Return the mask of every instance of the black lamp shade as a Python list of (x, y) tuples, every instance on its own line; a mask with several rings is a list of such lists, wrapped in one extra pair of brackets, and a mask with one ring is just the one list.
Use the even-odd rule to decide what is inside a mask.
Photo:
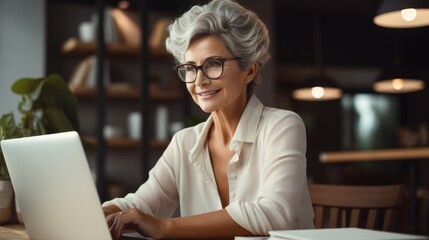
[(335, 83), (332, 78), (324, 74), (320, 75), (312, 76), (306, 79), (302, 85), (295, 89), (292, 93), (292, 97), (295, 99), (305, 101), (321, 101), (334, 100), (338, 99), (342, 97), (342, 90)]
[(411, 28), (418, 27), (429, 26), (429, 1), (423, 0), (383, 0), (374, 19), (374, 23), (379, 26), (383, 27), (392, 28)]
[(384, 93), (405, 93), (418, 91), (424, 89), (425, 85), (424, 81), (420, 77), (416, 70), (410, 67), (400, 66), (393, 66), (385, 68), (385, 69), (377, 81), (373, 85), (373, 90), (377, 92)]

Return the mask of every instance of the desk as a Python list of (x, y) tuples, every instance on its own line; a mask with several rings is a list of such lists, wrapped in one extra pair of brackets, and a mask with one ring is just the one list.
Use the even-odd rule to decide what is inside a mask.
[[(0, 240), (30, 240), (27, 233), (24, 225), (20, 224), (10, 224), (8, 225), (0, 225)], [(123, 237), (120, 239), (128, 239), (130, 238)], [(221, 239), (224, 240), (234, 240), (232, 239)], [(131, 238), (134, 239), (136, 238)]]
[(16, 224), (12, 224), (14, 225), (0, 225), (0, 240), (29, 240), (29, 238), (25, 229), (24, 225)]
[(429, 159), (429, 147), (424, 147), (420, 148), (407, 148), (385, 149), (377, 150), (355, 151), (348, 151), (326, 152), (322, 152), (319, 156), (320, 161), (323, 163), (351, 162), (373, 161), (394, 160), (408, 160), (425, 159)]
[(420, 147), (418, 148), (404, 148), (386, 149), (376, 150), (354, 151), (322, 152), (319, 156), (320, 161), (323, 163), (335, 163), (358, 162), (381, 161), (405, 160), (409, 161), (410, 185), (410, 192), (412, 193), (410, 198), (411, 212), (410, 216), (411, 230), (412, 234), (416, 232), (416, 215), (417, 202), (416, 198), (417, 186), (417, 177), (416, 170), (417, 172), (416, 160), (429, 160), (429, 147)]

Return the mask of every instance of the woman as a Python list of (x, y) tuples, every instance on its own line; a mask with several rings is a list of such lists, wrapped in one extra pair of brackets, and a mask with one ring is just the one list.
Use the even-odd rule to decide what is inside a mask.
[[(259, 82), (261, 70), (269, 58), (269, 38), (267, 28), (254, 13), (231, 1), (215, 0), (203, 6), (195, 6), (176, 20), (169, 28), (169, 37), (166, 42), (167, 48), (180, 64), (174, 68), (195, 102), (202, 110), (211, 114), (206, 122), (183, 130), (177, 133), (149, 175), (149, 179), (133, 194), (104, 203), (103, 207), (113, 237), (117, 239), (124, 228), (133, 228), (144, 235), (156, 238), (229, 238), (240, 235), (268, 235), (268, 231), (282, 229), (313, 228), (313, 212), (306, 184), (306, 141), (305, 128), (300, 117), (293, 112), (265, 107), (253, 94), (255, 85)], [(179, 205), (181, 217), (171, 217)]]

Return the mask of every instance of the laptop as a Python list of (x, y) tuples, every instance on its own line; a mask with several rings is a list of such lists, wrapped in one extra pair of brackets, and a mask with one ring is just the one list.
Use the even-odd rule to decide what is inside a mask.
[(5, 140), (1, 141), (1, 147), (4, 155), (18, 203), (21, 210), (25, 226), (30, 239), (41, 239), (45, 240), (54, 239), (68, 239), (72, 240), (81, 239), (88, 239), (101, 240), (112, 239), (102, 210), (99, 198), (80, 138), (77, 132), (60, 133)]

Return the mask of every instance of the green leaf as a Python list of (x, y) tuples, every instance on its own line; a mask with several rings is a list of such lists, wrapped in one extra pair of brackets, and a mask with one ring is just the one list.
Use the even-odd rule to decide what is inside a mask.
[[(13, 113), (11, 112), (12, 113), (3, 114), (0, 119), (0, 138), (1, 140), (6, 139), (20, 137), (21, 133), (20, 129), (16, 126)], [(9, 175), (5, 161), (1, 148), (0, 149), (0, 180), (8, 180), (10, 179)]]
[(45, 125), (47, 129), (45, 129), (49, 132), (62, 132), (75, 130), (73, 126), (70, 122), (65, 114), (61, 111), (55, 108), (47, 108), (43, 110), (43, 115), (42, 119), (43, 125)]
[(1, 116), (0, 121), (0, 138), (1, 140), (6, 139), (16, 138), (22, 136), (22, 132), (20, 128), (17, 126), (15, 122), (13, 113), (8, 113)]
[(10, 178), (8, 171), (3, 154), (2, 153), (1, 148), (0, 150), (0, 180), (9, 180)]
[[(44, 108), (56, 108), (64, 113), (62, 114), (65, 115), (67, 120), (72, 126), (72, 130), (79, 131), (79, 121), (77, 116), (78, 106), (77, 100), (73, 94), (69, 89), (67, 85), (63, 79), (59, 75), (55, 74), (50, 75), (44, 79), (44, 83), (42, 87), (41, 93), (37, 102), (37, 106)], [(52, 126), (52, 128), (56, 128), (58, 126)]]
[[(36, 79), (30, 78), (20, 78), (13, 83), (11, 89), (14, 93), (21, 95), (30, 95), (38, 92), (38, 88), (40, 88), (42, 83), (43, 83), (43, 78)], [(39, 96), (34, 96), (33, 100), (34, 99), (35, 99)]]
[(22, 113), (30, 111), (33, 107), (33, 100), (27, 95), (22, 95), (21, 101), (18, 106), (18, 110)]

